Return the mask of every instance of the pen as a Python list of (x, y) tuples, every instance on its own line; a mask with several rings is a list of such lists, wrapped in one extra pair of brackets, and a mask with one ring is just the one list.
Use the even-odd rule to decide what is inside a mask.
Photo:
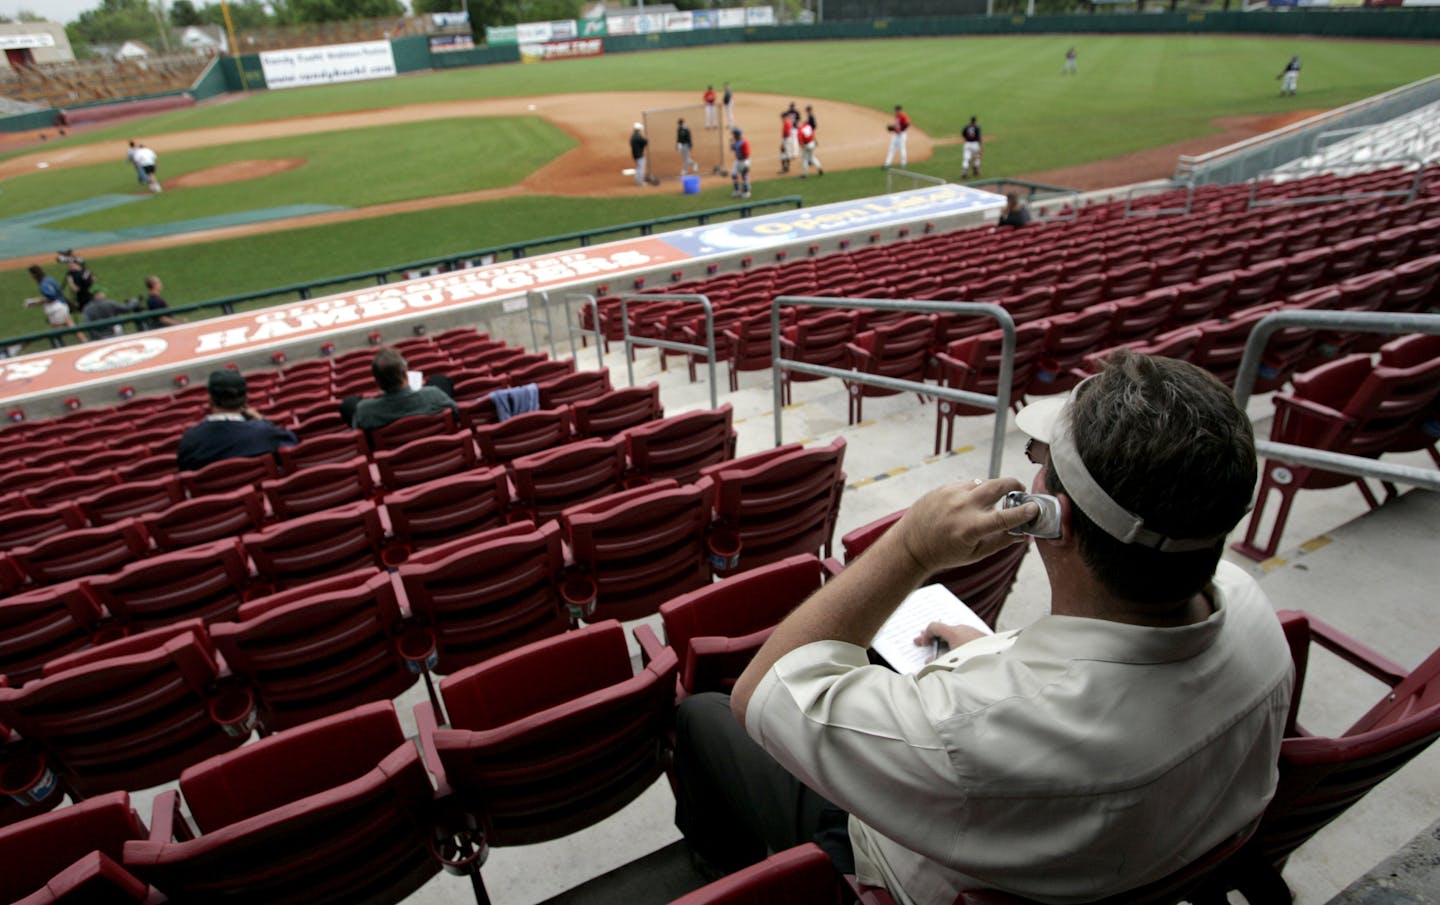
[(943, 642), (940, 638), (936, 637), (932, 639), (930, 647), (930, 655), (929, 662), (936, 660), (943, 653), (948, 652), (948, 645)]

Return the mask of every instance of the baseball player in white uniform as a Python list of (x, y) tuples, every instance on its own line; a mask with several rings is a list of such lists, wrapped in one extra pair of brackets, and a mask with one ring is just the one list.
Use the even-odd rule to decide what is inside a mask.
[(897, 156), (901, 167), (907, 166), (906, 134), (910, 125), (909, 117), (903, 111), (902, 106), (897, 104), (894, 108), (894, 120), (887, 128), (891, 133), (890, 145), (883, 166), (888, 168)]
[(1301, 68), (1300, 56), (1294, 55), (1290, 60), (1277, 78), (1282, 79), (1281, 96), (1288, 94), (1292, 96), (1296, 94), (1299, 73)]

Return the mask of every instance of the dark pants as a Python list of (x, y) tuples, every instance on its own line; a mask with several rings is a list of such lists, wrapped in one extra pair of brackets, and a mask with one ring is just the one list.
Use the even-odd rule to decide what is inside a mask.
[(676, 824), (693, 850), (720, 871), (732, 872), (764, 859), (768, 855), (812, 840), (825, 851), (841, 873), (854, 873), (854, 860), (847, 828), (848, 814), (800, 782), (750, 738), (731, 714), (729, 695), (708, 692), (688, 698), (677, 710), (675, 768), (677, 787)]

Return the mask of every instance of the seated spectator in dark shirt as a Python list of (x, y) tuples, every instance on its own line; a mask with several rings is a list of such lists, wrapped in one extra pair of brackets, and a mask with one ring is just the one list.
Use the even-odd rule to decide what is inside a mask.
[(258, 412), (247, 404), (247, 388), (243, 375), (236, 371), (225, 369), (212, 372), (208, 382), (212, 411), (205, 419), (185, 432), (178, 445), (177, 463), (180, 470), (195, 470), (220, 460), (274, 453), (278, 448), (298, 444), (295, 434), (261, 418)]
[[(385, 348), (377, 352), (372, 362), (372, 374), (383, 395), (362, 400), (355, 404), (352, 424), (355, 428), (368, 430), (385, 426), (398, 419), (414, 415), (429, 415), (438, 414), (448, 409), (458, 415), (457, 407), (444, 387), (449, 385), (449, 381), (441, 375), (432, 375), (420, 389), (413, 389), (409, 386), (407, 365), (402, 355), (392, 348)], [(342, 412), (350, 406), (348, 398), (342, 405)]]
[(1007, 205), (999, 221), (999, 226), (1020, 227), (1028, 225), (1032, 220), (1032, 215), (1017, 193), (1007, 193)]
[[(164, 312), (168, 310), (168, 303), (160, 294), (163, 290), (163, 284), (158, 276), (152, 275), (145, 278), (147, 294), (144, 304), (145, 310), (151, 312)], [(162, 313), (145, 321), (145, 329), (156, 329), (163, 326), (173, 326), (182, 322), (179, 318), (167, 313)]]
[[(108, 298), (104, 287), (95, 287), (91, 298), (81, 309), (81, 324), (86, 325), (133, 313), (133, 308)], [(124, 334), (124, 324), (116, 324), (111, 326), (88, 331), (89, 339), (96, 340), (109, 336)]]

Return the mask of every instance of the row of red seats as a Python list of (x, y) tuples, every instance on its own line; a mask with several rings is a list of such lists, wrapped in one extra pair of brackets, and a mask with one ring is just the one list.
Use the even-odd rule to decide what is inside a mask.
[[(508, 524), (560, 524), (570, 552), (529, 578), (553, 587), (549, 601), (564, 599), (582, 619), (600, 614), (630, 619), (654, 611), (654, 606), (685, 584), (752, 568), (797, 550), (829, 548), (844, 480), (844, 442), (838, 441), (806, 450), (794, 444), (705, 467), (695, 483), (680, 484), (671, 478), (621, 492), (613, 482), (588, 496), (575, 494), (570, 469), (559, 472), (553, 512), (536, 515), (506, 504), (503, 473), (475, 473), (425, 484), (419, 506), (390, 510), (397, 536), (386, 541), (374, 504), (360, 503), (297, 519), (259, 532), (131, 562), (114, 575), (87, 575), (0, 601), (0, 669), (15, 681), (29, 677), (58, 654), (81, 649), (115, 635), (195, 618), (214, 623), (230, 619), (260, 596), (344, 574), (398, 565), (402, 574), (468, 549), (471, 542)], [(467, 557), (444, 596), (457, 624), (441, 647), (446, 664), (466, 649), (465, 637), (482, 638), (513, 619), (488, 611), (517, 590), (513, 582), (475, 568)], [(410, 609), (433, 611), (411, 596)]]
[[(360, 703), (398, 695), (428, 669), (453, 670), (480, 662), (525, 642), (563, 632), (569, 623), (646, 615), (680, 592), (708, 586), (713, 565), (737, 572), (783, 559), (800, 550), (828, 549), (839, 485), (843, 442), (814, 450), (785, 449), (769, 456), (765, 472), (744, 461), (716, 468), (691, 487), (669, 483), (567, 510), (560, 522), (537, 528), (529, 523), (505, 525), (418, 555), (392, 576), (364, 563), (328, 578), (240, 604), (233, 621), (185, 621), (47, 659), (40, 676), (14, 688), (9, 678), (0, 683), (0, 720), (17, 734), (3, 750), (5, 763), (38, 758), (50, 766), (64, 790), (78, 796), (146, 787), (173, 779), (186, 764), (240, 744), (257, 727), (263, 732), (288, 728)], [(765, 516), (750, 515), (740, 537), (757, 541), (718, 564), (706, 546), (712, 480), (717, 504), (735, 496), (748, 514), (758, 506), (773, 507)], [(569, 547), (569, 561), (562, 551), (562, 530)]]
[[(4, 536), (26, 541), (0, 555), (0, 589), (18, 590), (25, 580), (44, 586), (111, 571), (138, 559), (248, 533), (275, 534), (299, 519), (323, 517), (328, 510), (372, 500), (385, 502), (382, 512), (390, 527), (389, 558), (397, 561), (413, 546), (459, 530), (482, 515), (548, 518), (573, 500), (668, 478), (694, 480), (703, 467), (733, 458), (735, 437), (729, 407), (643, 422), (607, 438), (573, 438), (567, 433), (523, 430), (497, 438), (496, 449), (507, 456), (496, 465), (481, 465), (470, 432), (423, 437), (398, 449), (377, 454), (373, 463), (349, 450), (351, 458), (309, 466), (277, 479), (272, 456), (225, 460), (194, 473), (212, 481), (203, 494), (185, 499), (183, 482), (175, 475), (116, 486), (98, 497), (0, 517)], [(497, 429), (524, 419), (566, 418), (566, 410), (511, 418)], [(83, 527), (88, 515), (95, 527)]]
[[(306, 724), (188, 767), (177, 790), (158, 797), (148, 829), (131, 810), (127, 795), (118, 791), (0, 830), (0, 851), (14, 867), (0, 882), (12, 899), (40, 889), (43, 901), (64, 901), (76, 889), (105, 890), (117, 901), (142, 901), (153, 892), (181, 900), (221, 896), (279, 902), (328, 901), (400, 901), (445, 866), (473, 876), (478, 897), (484, 893), (479, 871), (490, 849), (554, 839), (594, 824), (618, 811), (663, 774), (668, 760), (669, 727), (681, 657), (678, 645), (662, 646), (646, 626), (636, 629), (643, 667), (633, 672), (620, 624), (607, 622), (532, 644), (449, 677), (439, 686), (444, 718), (429, 703), (418, 706), (419, 750), (404, 735), (391, 702), (374, 703)], [(1390, 685), (1380, 703), (1338, 739), (1316, 737), (1291, 724), (1281, 751), (1279, 788), (1253, 836), (1206, 861), (1202, 872), (1220, 893), (1262, 880), (1274, 883), (1288, 854), (1440, 735), (1440, 704), (1425, 694), (1440, 672), (1440, 651), (1410, 673), (1302, 613), (1280, 614), (1302, 684), (1311, 643), (1336, 653)], [(774, 860), (678, 900), (682, 904), (769, 902), (778, 888), (795, 893), (794, 878), (777, 878)], [(962, 894), (956, 902), (1017, 902), (1013, 897)], [(804, 901), (846, 901), (830, 876), (829, 892)], [(183, 817), (182, 799), (195, 825)]]
[[(540, 405), (549, 416), (549, 441), (517, 445), (512, 439), (540, 429), (535, 418), (501, 426), (487, 392), (459, 403), (460, 418), (448, 412), (431, 418), (408, 418), (365, 432), (352, 430), (341, 420), (337, 402), (320, 403), (323, 412), (302, 425), (302, 443), (279, 450), (277, 467), (272, 457), (223, 461), (179, 476), (181, 488), (187, 496), (226, 491), (239, 486), (321, 464), (340, 462), (358, 455), (379, 461), (418, 438), (453, 432), (461, 425), (474, 433), (483, 457), (495, 464), (563, 441), (571, 436), (609, 436), (628, 426), (661, 416), (656, 386), (611, 390), (608, 371), (574, 372), (572, 361), (552, 363), (564, 372), (538, 385)], [(176, 474), (175, 447), (181, 434), (203, 414), (198, 409), (193, 417), (175, 421), (164, 434), (167, 439), (153, 442), (134, 434), (125, 449), (94, 452), (80, 447), (81, 458), (68, 464), (57, 462), (10, 473), (4, 480), (9, 492), (0, 497), (0, 548), (27, 537), (26, 530), (40, 530), (41, 516), (31, 510), (51, 510), (73, 500), (94, 525), (153, 509), (158, 496), (152, 485), (134, 486), (171, 477)], [(63, 448), (52, 455), (64, 456)]]

